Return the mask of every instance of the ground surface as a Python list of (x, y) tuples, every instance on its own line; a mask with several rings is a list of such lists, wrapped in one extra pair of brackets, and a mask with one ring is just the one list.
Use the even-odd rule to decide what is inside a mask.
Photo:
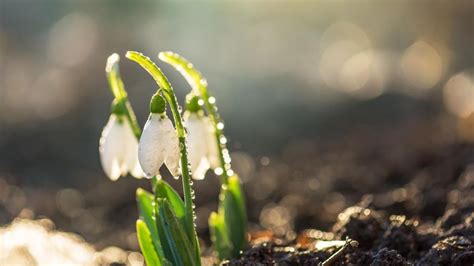
[[(338, 213), (334, 223), (330, 225), (303, 230), (296, 239), (285, 237), (276, 238), (269, 233), (256, 235), (252, 247), (244, 252), (240, 258), (225, 262), (226, 265), (272, 264), (287, 265), (318, 265), (335, 252), (335, 248), (323, 251), (315, 248), (315, 240), (336, 240), (348, 237), (355, 240), (360, 244), (356, 247), (349, 247), (332, 264), (339, 265), (474, 265), (474, 165), (474, 150), (472, 145), (458, 139), (449, 134), (441, 134), (443, 126), (438, 122), (431, 124), (418, 124), (409, 129), (384, 131), (384, 140), (369, 135), (352, 145), (352, 152), (358, 154), (347, 160), (336, 160), (332, 169), (336, 171), (344, 167), (344, 161), (353, 165), (346, 174), (354, 177), (354, 187), (338, 179), (334, 182), (332, 190), (343, 194), (344, 202), (354, 197), (359, 197), (359, 202)], [(324, 205), (320, 206), (320, 201), (314, 200), (313, 204), (308, 203), (308, 211), (318, 211), (326, 217), (332, 216)], [(366, 174), (361, 173), (358, 166), (363, 166), (364, 162), (368, 169)]]
[[(391, 125), (353, 127), (343, 130), (336, 136), (292, 140), (280, 154), (263, 157), (238, 152), (233, 154), (233, 167), (243, 178), (249, 217), (249, 229), (253, 234), (252, 246), (243, 252), (242, 257), (223, 263), (233, 265), (275, 264), (284, 265), (316, 265), (329, 257), (336, 249), (321, 250), (315, 249), (316, 240), (337, 240), (349, 237), (360, 244), (356, 247), (347, 248), (334, 263), (349, 265), (404, 265), (408, 264), (431, 265), (471, 265), (474, 261), (474, 146), (458, 137), (455, 122), (444, 117), (429, 120), (425, 118)], [(136, 187), (148, 187), (147, 183), (127, 178), (112, 183), (99, 172), (93, 182), (81, 187), (63, 188), (25, 186), (20, 179), (7, 174), (0, 177), (0, 218), (2, 224), (8, 224), (17, 216), (37, 219), (45, 216), (51, 219), (59, 230), (77, 233), (99, 250), (112, 246), (127, 250), (139, 250), (133, 225), (137, 216), (134, 196)], [(207, 227), (207, 217), (216, 207), (218, 179), (211, 175), (203, 181), (194, 182), (197, 198), (197, 224), (205, 255), (211, 257)], [(178, 189), (180, 181), (168, 180)]]

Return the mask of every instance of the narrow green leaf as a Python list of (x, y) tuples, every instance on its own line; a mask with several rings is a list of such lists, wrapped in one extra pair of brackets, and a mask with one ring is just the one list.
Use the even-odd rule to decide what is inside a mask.
[(226, 225), (223, 216), (215, 212), (212, 212), (209, 218), (209, 227), (211, 236), (211, 240), (217, 253), (220, 260), (223, 260), (231, 257), (232, 251), (232, 245), (229, 240)]
[(146, 264), (150, 266), (159, 266), (163, 265), (162, 261), (163, 257), (160, 258), (158, 254), (157, 254), (152, 241), (150, 232), (147, 227), (147, 226), (144, 221), (140, 220), (137, 220), (136, 225), (137, 234), (139, 242), (140, 248), (144, 257)]
[(224, 197), (220, 207), (219, 212), (223, 215), (224, 219), (228, 232), (229, 238), (232, 244), (232, 256), (234, 257), (238, 255), (243, 248), (245, 244), (246, 224), (246, 220), (245, 204), (241, 189), (239, 180), (237, 176), (233, 176), (229, 178), (228, 186), (223, 190)]
[(245, 197), (242, 191), (242, 190), (240, 182), (240, 178), (236, 175), (234, 175), (228, 178), (228, 186), (229, 190), (233, 195), (237, 204), (239, 210), (243, 228), (246, 229), (246, 223), (247, 219), (246, 214)]
[(158, 180), (155, 186), (155, 193), (158, 198), (163, 198), (167, 199), (177, 218), (179, 219), (183, 226), (185, 226), (185, 208), (184, 203), (181, 198), (179, 194), (167, 183), (161, 180)]
[(142, 189), (138, 188), (136, 192), (136, 196), (138, 205), (140, 218), (144, 221), (151, 235), (151, 238), (156, 251), (160, 257), (164, 257), (164, 254), (155, 220), (153, 204), (154, 199), (153, 195)]
[(175, 265), (186, 265), (184, 266), (200, 265), (200, 260), (195, 257), (192, 245), (192, 243), (188, 237), (181, 223), (173, 212), (172, 208), (167, 199), (159, 198), (158, 197), (156, 206), (158, 209), (158, 217), (157, 217), (160, 221), (161, 227), (163, 231), (175, 262)]

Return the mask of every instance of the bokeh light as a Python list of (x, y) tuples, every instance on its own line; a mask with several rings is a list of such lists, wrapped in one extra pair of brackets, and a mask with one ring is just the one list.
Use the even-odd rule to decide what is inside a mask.
[(421, 40), (415, 42), (404, 51), (400, 60), (400, 70), (403, 78), (407, 83), (408, 86), (412, 86), (416, 89), (423, 90), (427, 90), (433, 88), (439, 81), (442, 77), (445, 68), (443, 60), (438, 50), (427, 42)]
[(474, 111), (474, 85), (470, 74), (465, 72), (461, 72), (451, 77), (447, 82), (443, 89), (444, 101), (447, 109), (453, 114), (459, 117), (465, 118), (471, 115)]

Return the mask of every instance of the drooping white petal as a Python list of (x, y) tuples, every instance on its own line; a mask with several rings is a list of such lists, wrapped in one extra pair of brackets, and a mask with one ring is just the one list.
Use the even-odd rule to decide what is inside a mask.
[(144, 173), (149, 178), (159, 174), (159, 170), (163, 163), (169, 146), (168, 139), (169, 131), (174, 129), (172, 124), (168, 117), (162, 117), (158, 114), (151, 113), (142, 133), (138, 147), (138, 156), (139, 162)]
[(179, 143), (177, 135), (173, 131), (173, 135), (169, 136), (168, 141), (169, 145), (167, 154), (165, 160), (165, 164), (174, 178), (178, 178), (181, 173), (180, 160), (180, 156)]
[(126, 153), (124, 154), (126, 157), (125, 161), (127, 170), (133, 176), (138, 179), (143, 178), (144, 174), (138, 161), (138, 141), (136, 137), (133, 132), (132, 128), (128, 121), (125, 121), (126, 127), (125, 132), (125, 136), (123, 141), (126, 146)]
[(109, 178), (114, 181), (118, 179), (122, 175), (123, 165), (122, 155), (124, 154), (124, 147), (122, 143), (124, 135), (124, 125), (118, 121), (118, 117), (116, 115), (112, 114), (109, 119), (108, 123), (103, 129), (99, 144), (99, 148), (100, 156), (102, 167), (104, 171)]
[(202, 158), (197, 167), (194, 167), (196, 168), (192, 170), (192, 178), (196, 180), (201, 180), (205, 178), (205, 175), (208, 170), (209, 170), (210, 166), (209, 162), (207, 158)]
[(195, 179), (203, 179), (205, 173), (209, 168), (209, 163), (207, 158), (208, 150), (207, 145), (208, 147), (208, 123), (206, 122), (207, 118), (199, 115), (195, 113), (186, 112), (184, 116), (184, 122), (188, 133), (187, 137), (188, 153), (188, 159), (191, 167), (192, 177)]
[(215, 136), (215, 132), (212, 125), (210, 120), (208, 119), (206, 120), (207, 126), (207, 156), (210, 164), (210, 168), (215, 169), (219, 167), (220, 167), (220, 163), (218, 149), (218, 144)]

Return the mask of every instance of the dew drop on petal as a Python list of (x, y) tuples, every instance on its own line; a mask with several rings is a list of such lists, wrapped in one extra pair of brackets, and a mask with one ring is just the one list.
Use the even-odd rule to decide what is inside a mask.
[(215, 97), (211, 97), (213, 96), (209, 97), (208, 101), (210, 104), (214, 104), (216, 101)]
[(222, 130), (224, 128), (224, 124), (221, 122), (220, 122), (217, 124), (217, 128), (220, 130)]
[(223, 173), (223, 169), (219, 167), (217, 167), (216, 169), (215, 167), (214, 173), (217, 175), (222, 175)]

